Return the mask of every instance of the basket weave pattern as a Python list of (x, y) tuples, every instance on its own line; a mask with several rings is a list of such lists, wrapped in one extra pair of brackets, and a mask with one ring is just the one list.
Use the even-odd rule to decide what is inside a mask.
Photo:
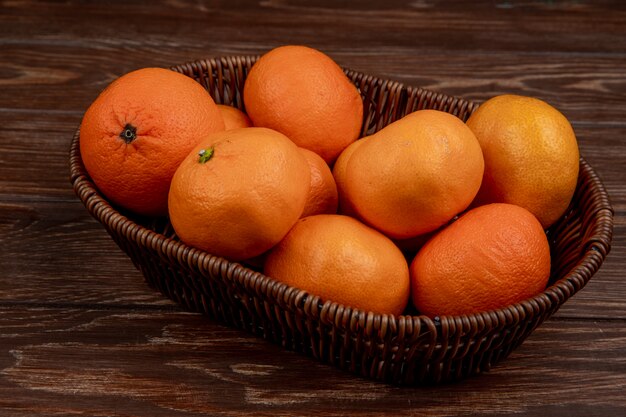
[[(554, 313), (566, 300), (583, 287), (598, 269), (609, 251), (613, 227), (613, 214), (606, 191), (591, 167), (581, 158), (579, 180), (575, 196), (565, 216), (548, 231), (553, 265), (550, 286), (539, 295), (499, 310), (476, 314), (435, 318), (414, 315), (392, 316), (357, 310), (331, 302), (277, 282), (256, 271), (185, 245), (177, 239), (167, 219), (140, 218), (111, 206), (95, 187), (85, 170), (79, 153), (79, 132), (75, 132), (70, 153), (71, 180), (76, 193), (93, 217), (100, 221), (114, 240), (143, 274), (148, 284), (187, 309), (203, 313), (215, 320), (238, 328), (356, 374), (394, 384), (423, 384), (457, 380), (486, 370), (509, 355), (540, 324)], [(406, 114), (419, 109), (436, 109), (448, 112), (465, 121), (478, 105), (461, 99), (346, 70), (348, 76), (360, 90), (365, 104), (362, 135), (371, 134)], [(246, 74), (258, 56), (237, 56), (202, 60), (171, 68), (199, 81), (218, 102), (243, 108), (242, 92)]]

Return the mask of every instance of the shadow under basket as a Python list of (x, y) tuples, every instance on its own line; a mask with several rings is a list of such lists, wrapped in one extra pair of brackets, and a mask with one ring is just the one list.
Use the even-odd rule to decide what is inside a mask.
[[(113, 207), (97, 189), (85, 170), (79, 153), (79, 132), (75, 133), (70, 152), (71, 180), (76, 193), (92, 216), (102, 223), (110, 235), (143, 274), (148, 284), (187, 309), (205, 314), (218, 322), (232, 326), (353, 373), (369, 378), (395, 384), (431, 384), (456, 380), (488, 370), (518, 347), (532, 331), (586, 284), (602, 263), (609, 251), (613, 227), (613, 213), (607, 193), (593, 169), (582, 159), (576, 193), (565, 215), (547, 231), (552, 255), (552, 271), (549, 286), (536, 296), (498, 310), (476, 314), (430, 318), (420, 315), (393, 316), (358, 310), (334, 303), (280, 283), (256, 271), (183, 244), (176, 237), (167, 219), (141, 218)], [(361, 136), (371, 134), (414, 110), (435, 109), (448, 112), (465, 121), (478, 105), (465, 100), (352, 71), (346, 70), (348, 76), (359, 89), (364, 101), (364, 120)], [(217, 102), (243, 108), (242, 92), (246, 75), (258, 56), (235, 56), (201, 60), (171, 68), (193, 78), (206, 88)]]

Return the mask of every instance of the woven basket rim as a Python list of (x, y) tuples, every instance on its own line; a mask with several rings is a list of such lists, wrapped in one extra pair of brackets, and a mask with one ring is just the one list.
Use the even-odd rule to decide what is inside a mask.
[[(342, 323), (355, 320), (372, 323), (377, 330), (389, 327), (398, 328), (400, 322), (411, 321), (417, 325), (422, 324), (437, 335), (437, 328), (448, 328), (444, 324), (453, 324), (457, 327), (466, 328), (472, 323), (482, 323), (482, 326), (501, 328), (512, 323), (520, 322), (528, 315), (540, 315), (550, 308), (557, 308), (583, 287), (597, 271), (610, 250), (613, 228), (613, 212), (605, 187), (593, 169), (581, 155), (580, 162), (581, 169), (579, 175), (588, 175), (594, 191), (592, 198), (598, 206), (592, 215), (599, 220), (593, 234), (586, 240), (591, 243), (582, 251), (582, 255), (568, 273), (534, 296), (502, 308), (475, 313), (458, 315), (444, 315), (433, 318), (425, 315), (402, 315), (396, 316), (357, 309), (328, 300), (322, 302), (321, 298), (305, 291), (285, 284), (241, 264), (219, 257), (158, 233), (135, 222), (114, 208), (99, 191), (88, 175), (82, 163), (79, 145), (80, 127), (73, 136), (70, 151), (70, 179), (77, 195), (93, 217), (113, 230), (117, 230), (139, 244), (161, 253), (171, 259), (182, 256), (190, 266), (207, 269), (217, 263), (227, 278), (238, 277), (241, 284), (263, 299), (272, 298), (277, 293), (284, 293), (285, 301), (279, 304), (294, 311), (299, 310), (314, 319), (327, 317), (342, 318)], [(187, 62), (170, 68), (177, 69), (185, 67), (204, 67), (210, 61), (227, 65), (234, 61), (255, 62), (259, 55), (225, 56)], [(411, 86), (344, 68), (345, 73), (359, 74), (376, 82), (391, 83), (402, 90), (417, 89), (447, 98), (452, 96), (421, 88)], [(466, 100), (471, 106), (477, 103)]]

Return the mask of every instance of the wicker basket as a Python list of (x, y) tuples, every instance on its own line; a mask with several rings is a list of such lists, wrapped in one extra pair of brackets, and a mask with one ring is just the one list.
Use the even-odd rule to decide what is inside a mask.
[[(486, 370), (509, 355), (536, 327), (555, 312), (566, 300), (583, 287), (598, 269), (609, 251), (613, 227), (613, 214), (606, 191), (591, 167), (581, 158), (579, 182), (573, 201), (566, 214), (547, 233), (550, 240), (553, 268), (549, 287), (539, 295), (499, 310), (469, 315), (431, 318), (412, 315), (392, 316), (357, 310), (329, 301), (277, 282), (256, 271), (187, 246), (177, 240), (167, 219), (139, 218), (111, 206), (95, 187), (85, 170), (79, 154), (79, 132), (75, 133), (71, 148), (71, 179), (75, 191), (90, 213), (103, 224), (110, 235), (143, 274), (147, 283), (187, 309), (203, 313), (215, 320), (247, 331), (294, 351), (300, 352), (358, 375), (395, 384), (421, 384), (457, 380)], [(347, 74), (360, 90), (365, 104), (363, 134), (370, 134), (410, 112), (426, 108), (443, 110), (465, 120), (478, 105), (461, 99), (346, 70)], [(247, 73), (257, 56), (237, 56), (202, 60), (171, 68), (197, 80), (207, 89), (217, 102), (243, 107), (242, 90)]]

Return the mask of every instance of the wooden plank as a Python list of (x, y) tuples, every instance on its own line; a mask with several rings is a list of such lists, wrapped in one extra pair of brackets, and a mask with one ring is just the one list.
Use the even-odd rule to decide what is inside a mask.
[[(149, 5), (139, 1), (120, 1), (115, 8), (105, 4), (92, 3), (70, 8), (61, 3), (28, 1), (5, 2), (0, 19), (0, 37), (16, 42), (34, 40), (43, 44), (70, 43), (74, 45), (88, 45), (96, 42), (134, 47), (140, 44), (167, 44), (185, 48), (188, 44), (217, 45), (227, 43), (235, 37), (246, 40), (242, 47), (269, 45), (283, 42), (315, 44), (320, 47), (354, 47), (378, 49), (392, 45), (403, 47), (417, 45), (424, 50), (447, 50), (454, 53), (469, 51), (497, 51), (502, 50), (555, 52), (624, 53), (626, 44), (624, 33), (626, 9), (621, 1), (600, 2), (585, 1), (569, 2), (474, 2), (436, 2), (399, 0), (381, 3), (370, 0), (362, 3), (323, 1), (312, 4), (296, 1), (285, 1), (197, 3), (190, 0), (172, 1), (163, 0)], [(16, 20), (21, 24), (15, 29)]]
[[(425, 51), (416, 45), (404, 48), (383, 48), (372, 50), (353, 48), (334, 48), (325, 50), (342, 65), (367, 73), (448, 94), (481, 101), (498, 94), (510, 93), (534, 96), (546, 100), (558, 108), (571, 120), (578, 123), (623, 123), (626, 116), (626, 73), (622, 70), (626, 63), (626, 57), (599, 55), (581, 56), (564, 54), (501, 52), (470, 54), (451, 54), (445, 50)], [(135, 46), (130, 52), (126, 46), (101, 45), (96, 42), (92, 45), (7, 45), (0, 48), (0, 74), (5, 74), (0, 82), (3, 92), (0, 96), (0, 117), (4, 118), (7, 109), (21, 109), (24, 122), (37, 118), (60, 115), (72, 116), (76, 125), (91, 102), (114, 78), (129, 71), (146, 66), (169, 66), (201, 58), (246, 53), (262, 53), (270, 47), (261, 46), (249, 51), (238, 49), (240, 43), (228, 42), (224, 44), (179, 46), (167, 44), (143, 44)]]
[(51, 111), (42, 116), (41, 112), (8, 110), (0, 112), (0, 201), (11, 201), (24, 196), (32, 200), (52, 199), (70, 201), (76, 200), (70, 181), (69, 154), (71, 141), (83, 115), (75, 112)]
[(359, 378), (236, 331), (212, 324), (200, 316), (184, 313), (55, 309), (0, 309), (0, 408), (5, 416), (73, 414), (124, 416), (268, 415), (277, 416), (298, 414), (379, 416), (416, 414), (423, 415), (560, 415), (565, 411), (568, 416), (623, 415), (626, 410), (626, 363), (624, 359), (626, 331), (623, 321), (550, 320), (542, 326), (513, 354), (490, 372), (458, 383), (433, 387), (392, 387)]
[(0, 277), (0, 304), (18, 305), (22, 303), (55, 305), (93, 305), (97, 304), (114, 306), (160, 306), (165, 309), (172, 309), (174, 305), (145, 284), (142, 275), (135, 269), (130, 260), (115, 244), (101, 226), (88, 213), (78, 200), (70, 202), (0, 202), (0, 263), (2, 270)]
[[(18, 201), (4, 202), (0, 201), (0, 264), (4, 270), (0, 277), (0, 306), (32, 305), (107, 306), (114, 308), (121, 306), (132, 306), (136, 308), (176, 308), (173, 304), (145, 284), (141, 275), (110, 238), (101, 225), (92, 219), (79, 201)], [(614, 252), (586, 287), (564, 305), (557, 313), (557, 317), (626, 318), (626, 283), (623, 279), (625, 260), (620, 254), (626, 245), (626, 224), (622, 213), (615, 232)]]

